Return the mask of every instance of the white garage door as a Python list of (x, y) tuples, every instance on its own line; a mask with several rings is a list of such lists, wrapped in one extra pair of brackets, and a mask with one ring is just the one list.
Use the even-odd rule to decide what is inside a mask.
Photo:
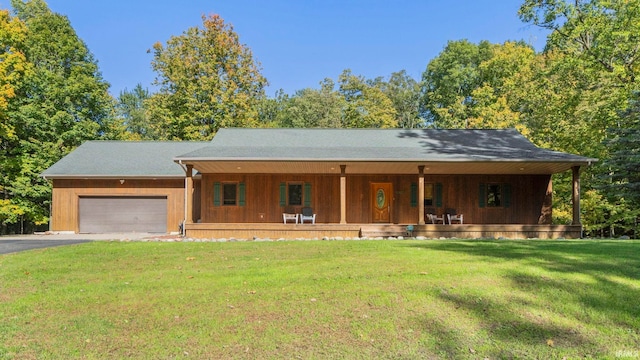
[(167, 197), (79, 197), (79, 229), (81, 233), (135, 232), (143, 232), (166, 233), (167, 229)]

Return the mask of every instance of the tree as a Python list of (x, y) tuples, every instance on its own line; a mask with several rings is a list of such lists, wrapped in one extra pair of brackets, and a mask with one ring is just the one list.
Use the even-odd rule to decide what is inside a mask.
[(618, 204), (625, 204), (627, 209), (626, 216), (620, 223), (636, 231), (638, 217), (640, 212), (640, 91), (635, 91), (627, 109), (621, 114), (618, 126), (609, 128), (609, 139), (605, 140), (605, 144), (610, 150), (610, 158), (606, 159), (604, 164), (607, 169), (609, 194), (614, 195), (612, 201)]
[(27, 34), (26, 25), (17, 18), (11, 16), (7, 10), (0, 10), (0, 169), (4, 169), (0, 173), (0, 222), (1, 226), (0, 234), (5, 233), (7, 224), (16, 223), (18, 219), (24, 212), (12, 199), (12, 195), (6, 185), (10, 183), (12, 177), (8, 170), (12, 161), (9, 155), (10, 145), (16, 141), (16, 133), (14, 124), (8, 115), (9, 103), (14, 100), (16, 92), (15, 88), (30, 70), (30, 65), (26, 60), (24, 53), (24, 44)]
[[(586, 224), (585, 229), (611, 229), (605, 232), (613, 236), (616, 223), (624, 228), (626, 220), (619, 214), (631, 214), (635, 211), (627, 199), (620, 201), (618, 194), (623, 191), (615, 188), (621, 184), (614, 182), (610, 185), (611, 178), (597, 175), (610, 173), (608, 159), (613, 155), (609, 152), (615, 147), (607, 146), (607, 136), (618, 132), (621, 114), (629, 105), (634, 90), (637, 90), (638, 63), (640, 36), (640, 0), (577, 0), (573, 1), (551, 0), (525, 0), (519, 11), (522, 20), (552, 31), (546, 45), (542, 70), (533, 83), (543, 92), (534, 93), (528, 106), (527, 120), (534, 131), (533, 137), (555, 148), (599, 158), (602, 162), (589, 168), (583, 176), (583, 187), (594, 201), (583, 201), (583, 209), (586, 213), (607, 212), (602, 216), (591, 216), (599, 224)], [(568, 185), (566, 185), (563, 194), (568, 194)]]
[(345, 100), (335, 89), (335, 84), (333, 80), (326, 78), (320, 84), (320, 89), (313, 89), (309, 88), (297, 91), (288, 101), (282, 112), (281, 126), (286, 127), (313, 128), (339, 128), (343, 126), (342, 120), (343, 114), (343, 110), (346, 105)]
[(425, 111), (427, 125), (442, 128), (464, 128), (468, 127), (467, 119), (470, 117), (465, 106), (470, 102), (471, 92), (481, 85), (481, 79), (478, 73), (478, 66), (485, 59), (489, 57), (491, 43), (484, 41), (477, 45), (465, 40), (459, 41), (449, 41), (443, 51), (435, 58), (431, 60), (422, 76), (422, 107)]
[(519, 89), (529, 81), (532, 71), (531, 67), (536, 55), (531, 47), (521, 42), (506, 42), (502, 44), (492, 44), (486, 41), (475, 44), (463, 40), (448, 43), (443, 52), (429, 63), (423, 75), (423, 98), (422, 108), (426, 109), (428, 123), (435, 127), (450, 128), (503, 128), (514, 127), (526, 135), (528, 131), (520, 119), (520, 102), (526, 98), (526, 94), (522, 94)]
[(640, 0), (576, 0), (572, 1), (560, 0), (525, 0), (519, 11), (520, 18), (525, 22), (536, 25), (551, 31), (547, 44), (547, 49), (557, 49), (573, 57), (585, 60), (598, 70), (604, 71), (613, 75), (622, 83), (635, 83), (640, 66), (639, 61), (640, 51), (638, 45), (640, 41)]
[(48, 221), (50, 185), (38, 175), (85, 140), (98, 138), (111, 121), (113, 102), (107, 91), (109, 86), (102, 78), (96, 62), (84, 43), (79, 39), (66, 17), (51, 12), (42, 0), (32, 0), (28, 1), (12, 0), (12, 5), (18, 19), (25, 23), (26, 33), (24, 40), (24, 58), (31, 68), (14, 86), (15, 96), (7, 103), (7, 114), (15, 136), (3, 141), (4, 161), (0, 188), (4, 189), (5, 199), (10, 205), (11, 216), (5, 216), (4, 226), (17, 223), (42, 224)]
[(120, 92), (116, 106), (116, 115), (118, 119), (122, 124), (121, 137), (126, 139), (135, 140), (150, 140), (155, 139), (155, 135), (151, 126), (145, 103), (150, 97), (149, 91), (141, 86), (141, 84), (137, 84), (135, 88), (131, 91), (125, 90)]
[(420, 84), (407, 74), (405, 70), (392, 73), (387, 82), (380, 77), (368, 83), (372, 86), (380, 88), (385, 95), (390, 99), (396, 112), (396, 122), (400, 128), (418, 128), (424, 126), (424, 122), (420, 115)]
[(160, 87), (159, 92), (149, 98), (149, 108), (155, 131), (159, 138), (175, 140), (190, 140), (211, 139), (217, 130), (222, 127), (255, 127), (258, 123), (257, 104), (264, 95), (264, 86), (268, 83), (261, 74), (259, 64), (254, 61), (251, 51), (246, 45), (241, 44), (231, 25), (225, 23), (218, 14), (203, 18), (203, 27), (192, 27), (179, 36), (170, 37), (165, 47), (159, 43), (154, 45), (153, 69), (158, 73), (154, 83)]
[(7, 114), (8, 104), (10, 99), (15, 97), (15, 86), (22, 78), (29, 67), (24, 54), (24, 43), (26, 35), (26, 27), (24, 23), (18, 19), (10, 16), (8, 10), (0, 10), (0, 139), (8, 138), (14, 136), (14, 130), (8, 119)]
[(272, 128), (283, 127), (283, 114), (289, 103), (289, 95), (286, 94), (282, 88), (276, 92), (275, 97), (271, 98), (266, 96), (261, 98), (258, 102), (257, 107), (258, 111), (259, 127)]
[(396, 119), (396, 112), (392, 102), (383, 92), (380, 88), (369, 85), (363, 77), (354, 75), (347, 68), (339, 77), (339, 91), (343, 96), (346, 102), (343, 114), (342, 127), (349, 128), (394, 128), (398, 126)]

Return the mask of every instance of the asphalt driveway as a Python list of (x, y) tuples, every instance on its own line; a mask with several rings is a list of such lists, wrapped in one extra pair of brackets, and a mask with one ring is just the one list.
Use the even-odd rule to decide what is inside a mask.
[(34, 249), (51, 247), (75, 244), (84, 243), (92, 241), (93, 240), (21, 240), (4, 240), (0, 238), (0, 255), (5, 254), (12, 253)]
[(0, 254), (5, 254), (34, 249), (75, 244), (84, 243), (92, 241), (109, 240), (137, 240), (161, 236), (167, 234), (131, 233), (92, 234), (55, 233), (41, 233), (43, 234), (19, 235), (14, 235), (0, 236)]

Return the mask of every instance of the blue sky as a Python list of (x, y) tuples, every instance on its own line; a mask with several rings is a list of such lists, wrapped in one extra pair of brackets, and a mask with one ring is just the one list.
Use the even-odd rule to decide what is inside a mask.
[[(251, 49), (255, 59), (261, 63), (263, 74), (270, 83), (266, 93), (271, 97), (279, 88), (290, 94), (305, 87), (318, 88), (320, 81), (327, 77), (335, 80), (343, 70), (349, 68), (355, 74), (368, 78), (387, 77), (393, 72), (404, 70), (418, 81), (429, 61), (438, 55), (449, 40), (467, 39), (473, 42), (484, 40), (499, 43), (509, 40), (523, 40), (533, 45), (539, 52), (543, 47), (548, 33), (520, 21), (516, 13), (522, 0), (299, 0), (47, 0), (48, 5), (53, 11), (67, 16), (75, 30), (96, 58), (104, 79), (112, 85), (110, 91), (115, 97), (125, 88), (132, 89), (138, 82), (153, 91), (152, 83), (156, 74), (151, 69), (152, 53), (146, 53), (156, 41), (164, 43), (169, 37), (182, 34), (188, 28), (202, 25), (201, 16), (216, 13), (233, 26), (241, 41)], [(9, 0), (0, 0), (0, 8), (9, 8)]]

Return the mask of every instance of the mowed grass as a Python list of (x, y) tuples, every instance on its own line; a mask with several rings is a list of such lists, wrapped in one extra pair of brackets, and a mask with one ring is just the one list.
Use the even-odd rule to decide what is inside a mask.
[(546, 359), (579, 358), (640, 359), (640, 241), (395, 241), (339, 241), (241, 242), (225, 243), (97, 242), (0, 256), (0, 359), (109, 359), (127, 358), (150, 359), (221, 359), (238, 358), (261, 359), (312, 359), (525, 358)]

